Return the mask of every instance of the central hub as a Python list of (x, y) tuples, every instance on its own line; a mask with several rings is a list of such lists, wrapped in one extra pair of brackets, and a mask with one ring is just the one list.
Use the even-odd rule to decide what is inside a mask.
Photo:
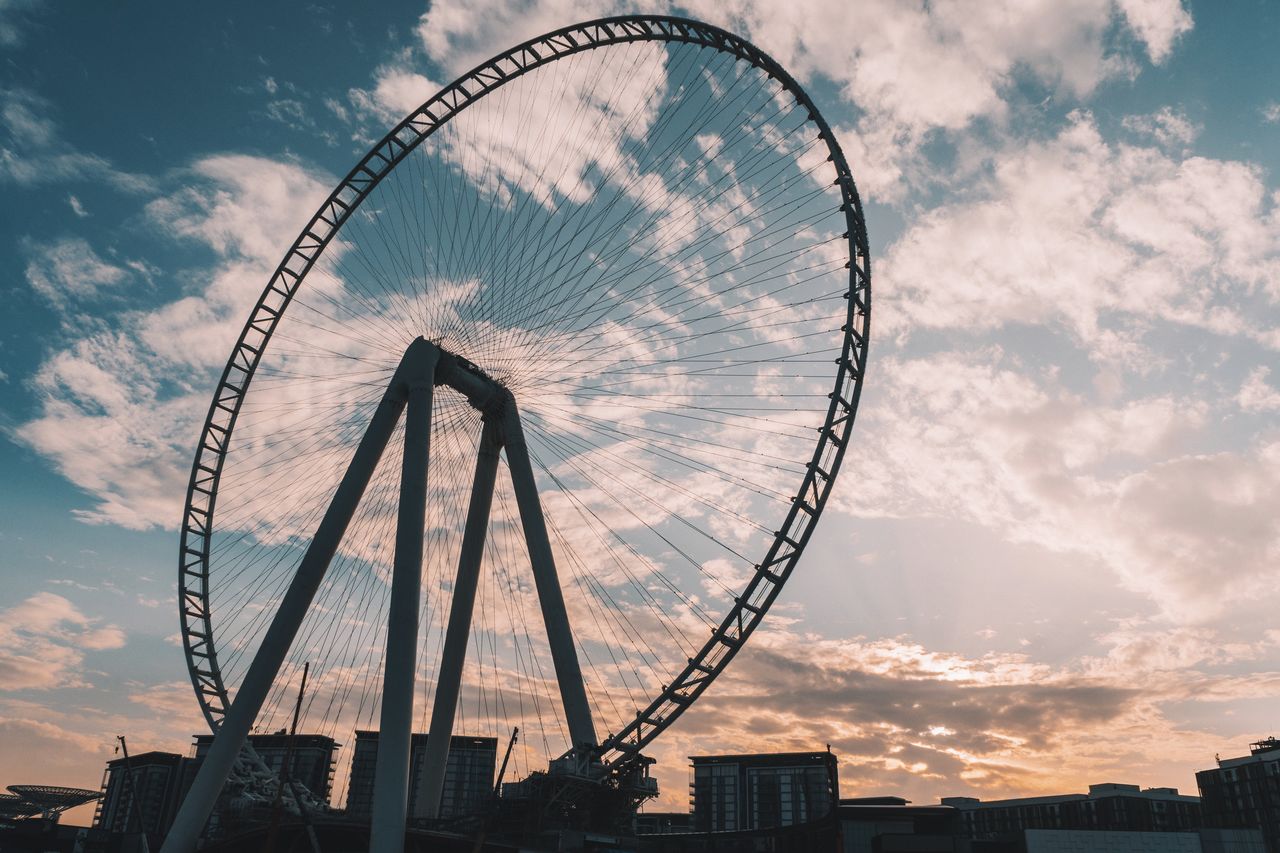
[(438, 358), (435, 374), (435, 384), (449, 387), (465, 396), (472, 406), (487, 416), (500, 416), (507, 400), (512, 396), (509, 390), (468, 359), (451, 353), (428, 341), (423, 341), (429, 346), (437, 350)]

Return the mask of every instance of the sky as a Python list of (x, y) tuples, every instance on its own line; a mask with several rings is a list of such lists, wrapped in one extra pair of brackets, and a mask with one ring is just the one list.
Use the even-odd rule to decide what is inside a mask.
[[(318, 200), (387, 128), (472, 64), (537, 33), (606, 13), (673, 10), (730, 28), (767, 50), (805, 86), (835, 129), (866, 205), (875, 290), (869, 367), (851, 449), (828, 512), (772, 617), (726, 674), (655, 748), (666, 807), (682, 807), (687, 754), (831, 747), (839, 754), (843, 795), (899, 794), (915, 801), (1073, 792), (1106, 781), (1194, 790), (1193, 773), (1271, 733), (1280, 686), (1280, 513), (1280, 58), (1280, 6), (1260, 0), (1225, 5), (1167, 0), (1057, 0), (980, 4), (894, 0), (658, 4), (441, 2), (376, 4), (355, 20), (339, 5), (58, 4), (0, 1), (0, 186), (0, 289), (0, 703), (0, 782), (97, 786), (117, 733), (135, 750), (183, 750), (201, 724), (177, 637), (175, 567), (183, 484), (214, 375), (143, 346), (146, 328), (191, 310), (241, 318)], [(197, 345), (228, 353), (236, 332), (214, 321)]]

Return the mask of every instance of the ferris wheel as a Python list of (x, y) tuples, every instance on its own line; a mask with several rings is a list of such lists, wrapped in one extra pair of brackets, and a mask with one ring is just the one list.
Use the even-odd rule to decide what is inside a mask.
[[(181, 534), (179, 612), (195, 697), (217, 738), (165, 850), (190, 849), (249, 730), (284, 726), (299, 673), (309, 663), (306, 727), (350, 744), (356, 729), (381, 731), (373, 823), (403, 829), (406, 813), (435, 817), (450, 735), (523, 733), (513, 763), (520, 776), (567, 759), (602, 779), (633, 773), (644, 749), (693, 704), (738, 653), (771, 607), (804, 552), (848, 449), (868, 352), (870, 269), (865, 222), (850, 170), (831, 129), (796, 80), (762, 51), (729, 32), (689, 19), (643, 15), (603, 19), (557, 30), (508, 50), (463, 75), (401, 121), (348, 173), (301, 231), (250, 313), (218, 385), (197, 445)], [(421, 802), (405, 802), (411, 731), (430, 731)]]

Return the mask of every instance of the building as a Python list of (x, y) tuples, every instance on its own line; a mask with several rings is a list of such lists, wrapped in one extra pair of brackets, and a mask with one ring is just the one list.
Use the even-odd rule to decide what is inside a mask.
[[(331, 794), (335, 764), (335, 756), (339, 746), (333, 738), (316, 734), (298, 734), (291, 736), (282, 730), (272, 734), (250, 734), (248, 740), (269, 770), (279, 776), (284, 765), (291, 738), (293, 742), (290, 764), (290, 779), (305, 786), (318, 801), (327, 802)], [(194, 780), (194, 770), (198, 768), (212, 745), (213, 734), (196, 735), (192, 762), (193, 768), (188, 777)]]
[(843, 853), (885, 853), (889, 851), (912, 851), (916, 853), (949, 853), (971, 850), (967, 840), (961, 836), (958, 810), (947, 805), (914, 806), (907, 800), (899, 797), (883, 796), (839, 800), (838, 811)]
[(809, 823), (831, 815), (838, 799), (837, 758), (829, 752), (691, 756), (691, 797), (692, 829), (697, 832), (718, 832), (778, 828)]
[(942, 804), (955, 807), (960, 815), (962, 831), (971, 839), (1000, 839), (1020, 835), (1027, 830), (1068, 830), (1162, 832), (1193, 832), (1202, 826), (1199, 797), (1178, 794), (1175, 788), (1155, 788), (1141, 789), (1135, 785), (1108, 783), (1091, 785), (1088, 794), (1071, 794), (1033, 797), (982, 802), (976, 798), (958, 797), (942, 798)]
[[(1185, 832), (1029, 829), (1025, 831), (1020, 844), (1010, 848), (1018, 853), (1263, 853), (1264, 849), (1260, 833), (1255, 830), (1201, 830), (1197, 832)], [(974, 853), (982, 851), (981, 842), (975, 842)]]
[(184, 775), (189, 761), (184, 756), (174, 753), (152, 751), (130, 756), (127, 763), (123, 757), (108, 761), (102, 781), (102, 795), (94, 816), (93, 827), (112, 833), (128, 833), (145, 832), (152, 847), (156, 846), (166, 835), (182, 799)]
[(690, 812), (642, 812), (636, 814), (634, 820), (634, 830), (637, 835), (645, 835), (690, 832), (692, 825)]
[(1219, 828), (1254, 828), (1260, 830), (1270, 853), (1280, 853), (1280, 740), (1269, 738), (1250, 745), (1249, 756), (1217, 760), (1217, 768), (1198, 772), (1195, 778), (1201, 795), (1205, 826)]
[[(492, 795), (496, 765), (497, 739), (490, 737), (452, 736), (450, 743), (440, 810), (440, 818), (459, 817), (483, 811)], [(371, 814), (379, 732), (357, 730), (346, 802), (347, 815), (366, 816)], [(428, 735), (415, 732), (412, 736), (409, 803), (416, 802), (421, 781)]]

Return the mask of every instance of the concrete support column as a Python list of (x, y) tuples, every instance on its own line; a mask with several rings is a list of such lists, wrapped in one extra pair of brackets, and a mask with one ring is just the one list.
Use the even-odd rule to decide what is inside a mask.
[(388, 612), (388, 623), (379, 738), (372, 805), (370, 853), (402, 853), (404, 847), (410, 767), (416, 659), (421, 593), (421, 578), (434, 380), (438, 351), (433, 346), (416, 366), (409, 384), (391, 594)]
[(562, 591), (557, 573), (526, 443), (514, 398), (508, 397), (503, 408), (503, 440), (538, 594), (573, 749), (592, 748), (598, 744)]
[(436, 349), (421, 338), (409, 346), (361, 441), (257, 651), (189, 791), (162, 846), (162, 853), (189, 853), (193, 851), (226, 780), (302, 622), (404, 409), (407, 391), (406, 378), (416, 361)]
[(479, 573), (481, 566), (498, 466), (500, 449), (499, 428), (486, 418), (481, 438), (445, 640), (438, 676), (424, 764), (423, 777), (413, 811), (415, 816), (435, 819), (439, 817), (446, 768), (470, 629)]

